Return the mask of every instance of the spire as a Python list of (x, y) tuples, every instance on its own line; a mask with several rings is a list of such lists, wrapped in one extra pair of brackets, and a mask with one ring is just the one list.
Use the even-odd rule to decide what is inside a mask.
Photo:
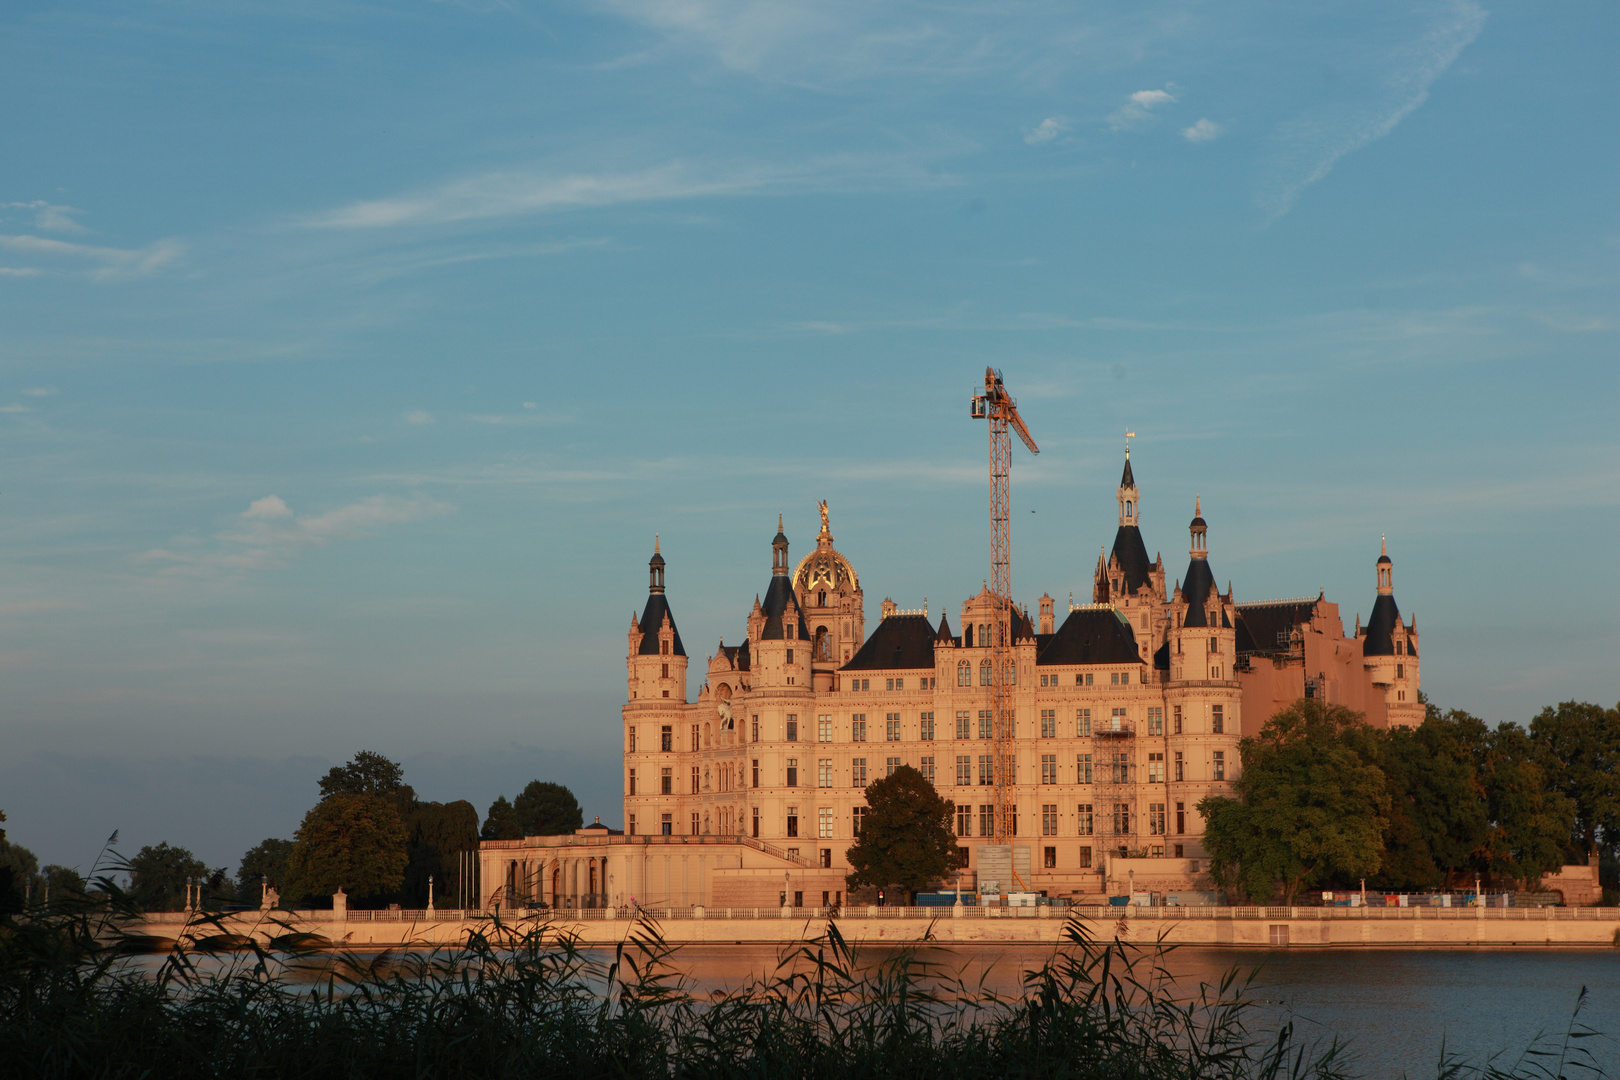
[(1126, 452), (1122, 476), (1117, 492), (1117, 498), (1119, 506), (1119, 525), (1123, 527), (1137, 527), (1139, 506), (1138, 493), (1130, 461), (1129, 439), (1134, 436), (1134, 432), (1126, 431)]
[(782, 516), (779, 512), (778, 531), (772, 541), (773, 557), (773, 577), (785, 577), (789, 574), (788, 561), (788, 540), (783, 531), (783, 521)]
[(664, 576), (665, 572), (665, 561), (660, 553), (659, 538), (655, 533), (655, 550), (649, 562), (649, 594), (662, 594), (665, 590)]
[(1189, 527), (1191, 542), (1190, 556), (1196, 560), (1207, 560), (1207, 524), (1201, 514), (1201, 494), (1195, 498), (1195, 516), (1192, 520)]
[(824, 499), (819, 501), (818, 506), (820, 517), (820, 530), (816, 538), (818, 548), (832, 546), (834, 539), (830, 531), (828, 504)]

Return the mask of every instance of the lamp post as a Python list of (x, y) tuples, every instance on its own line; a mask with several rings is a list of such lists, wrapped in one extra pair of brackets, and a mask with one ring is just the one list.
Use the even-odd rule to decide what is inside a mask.
[(428, 886), (427, 909), (430, 912), (434, 910), (434, 898), (433, 894), (434, 884), (434, 878), (431, 874), (428, 879)]

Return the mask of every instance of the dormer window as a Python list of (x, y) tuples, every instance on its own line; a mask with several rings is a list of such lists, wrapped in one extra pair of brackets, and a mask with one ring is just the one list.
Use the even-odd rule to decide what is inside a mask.
[(670, 643), (667, 639), (660, 642), (660, 650), (661, 654), (666, 656), (670, 654)]

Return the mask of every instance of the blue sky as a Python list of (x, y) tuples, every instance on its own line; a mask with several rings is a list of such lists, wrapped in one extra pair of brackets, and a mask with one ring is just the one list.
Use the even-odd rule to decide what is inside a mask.
[(1099, 547), (1111, 540), (1123, 430), (1134, 429), (1146, 540), (1180, 576), (1194, 494), (1202, 494), (1215, 575), (1247, 600), (1328, 592), (1348, 621), (1371, 608), (1379, 535), (1388, 533), (1402, 612), (1417, 615), (1430, 697), (1495, 720), (1523, 720), (1558, 699), (1619, 699), (1620, 589), (1610, 569), (1620, 528), (1616, 9), (1613, 4), (782, 3), (712, 0), (586, 3), (11, 3), (0, 9), (0, 792), (10, 836), (53, 862), (84, 866), (114, 828), (126, 850), (164, 839), (224, 866), (265, 836), (290, 836), (326, 767), (366, 748), (398, 758), (423, 797), (488, 802), (538, 776), (572, 784), (590, 815), (618, 823), (617, 723), (627, 619), (642, 602), (651, 536), (662, 533), (673, 610), (696, 661), (743, 634), (746, 609), (767, 581), (776, 513), (802, 554), (822, 497), (869, 598), (953, 611), (988, 575), (984, 437), (966, 403), (987, 362), (1003, 369), (1043, 453), (1014, 462), (1014, 584), (1018, 597), (1084, 595)]

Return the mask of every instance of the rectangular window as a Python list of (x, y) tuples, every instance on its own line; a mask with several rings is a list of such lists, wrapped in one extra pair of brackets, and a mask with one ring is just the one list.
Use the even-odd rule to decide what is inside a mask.
[(751, 741), (756, 743), (760, 741), (759, 721), (759, 716), (755, 715), (751, 718)]
[(632, 796), (636, 795), (636, 770), (632, 767), (628, 772), (628, 794)]
[(1126, 836), (1131, 835), (1131, 809), (1129, 803), (1113, 803), (1113, 826), (1114, 834), (1118, 836)]
[(978, 715), (979, 725), (979, 739), (989, 739), (993, 738), (993, 714), (991, 710), (980, 710)]
[(894, 689), (898, 690), (902, 690), (904, 681), (903, 678), (896, 678), (894, 681)]
[(1183, 728), (1182, 707), (1178, 705), (1172, 707), (1173, 711), (1173, 734), (1183, 734)]
[(1094, 835), (1093, 808), (1091, 804), (1080, 804), (1077, 809), (1078, 835), (1085, 836)]
[(796, 758), (788, 758), (786, 764), (786, 786), (791, 787), (798, 787), (798, 770)]
[(1131, 775), (1129, 752), (1118, 751), (1111, 753), (1109, 764), (1110, 768), (1109, 775), (1112, 783), (1119, 784), (1131, 783), (1134, 779)]
[[(1094, 679), (1094, 673), (1088, 673), (1083, 674), (1083, 685), (1089, 686), (1093, 685)], [(1077, 683), (1079, 683), (1082, 677), (1077, 674)]]
[(995, 807), (991, 804), (981, 804), (979, 808), (979, 832), (981, 836), (991, 837), (995, 836)]
[(786, 718), (786, 741), (797, 741), (798, 737), (798, 724), (796, 714), (788, 714)]
[(1212, 733), (1221, 734), (1224, 732), (1224, 714), (1222, 705), (1217, 704), (1212, 707), (1212, 716), (1211, 727)]
[(690, 738), (689, 749), (697, 752), (700, 748), (699, 738), (700, 730), (700, 725), (696, 724), (692, 724), (690, 730)]
[(1042, 738), (1056, 738), (1056, 711), (1052, 709), (1046, 709), (1040, 711), (1040, 734)]
[(665, 813), (661, 815), (660, 826), (661, 835), (668, 836), (673, 835), (673, 829), (672, 814)]
[(886, 680), (885, 689), (891, 691), (895, 689), (894, 683), (895, 681), (892, 677)]
[(661, 677), (665, 679), (669, 679), (669, 667), (668, 663), (662, 663)]
[(864, 788), (867, 784), (867, 760), (863, 757), (852, 759), (852, 787)]
[(1178, 751), (1174, 753), (1173, 764), (1174, 771), (1173, 776), (1176, 782), (1184, 782), (1184, 764), (1183, 753)]
[(897, 757), (888, 757), (886, 760), (886, 770), (885, 777), (892, 776), (902, 763), (901, 758)]
[(1216, 750), (1213, 754), (1213, 774), (1212, 779), (1219, 781), (1224, 781), (1225, 777), (1225, 771), (1224, 752)]
[(832, 759), (818, 759), (817, 770), (818, 786), (822, 788), (829, 788), (833, 786), (833, 764)]
[(693, 811), (690, 816), (690, 831), (689, 835), (698, 835), (700, 830), (700, 817), (699, 812)]
[(1404, 678), (1404, 664), (1397, 664), (1397, 678)]
[(1040, 783), (1045, 784), (1057, 784), (1057, 754), (1042, 754), (1041, 759), (1041, 766)]
[(980, 755), (978, 768), (979, 772), (978, 781), (981, 786), (992, 786), (994, 782), (993, 777), (993, 755)]
[(760, 811), (758, 807), (752, 807), (752, 836), (759, 839), (760, 833)]
[(1114, 671), (1111, 675), (1111, 684), (1116, 686), (1120, 684), (1120, 673)]
[(898, 741), (901, 737), (901, 723), (898, 713), (887, 713), (885, 721), (885, 736), (887, 741)]
[(628, 817), (627, 829), (628, 835), (633, 836), (637, 835), (637, 819), (635, 813), (630, 813)]
[(971, 737), (971, 711), (956, 711), (956, 739), (967, 739)]
[(673, 739), (672, 732), (672, 726), (668, 725), (661, 726), (660, 737), (660, 748), (662, 752), (671, 752)]
[(1076, 710), (1076, 735), (1080, 737), (1088, 737), (1092, 735), (1091, 718), (1091, 711), (1088, 707)]
[(1056, 848), (1052, 846), (1048, 846), (1044, 848), (1043, 861), (1044, 868), (1052, 869), (1056, 867)]
[(628, 750), (632, 753), (636, 752), (637, 747), (636, 732), (636, 727), (630, 727), (628, 731)]
[(956, 771), (956, 785), (972, 785), (972, 759), (970, 755), (957, 755), (955, 759)]
[[(831, 868), (832, 864), (832, 849), (823, 847), (820, 851), (820, 865), (822, 869)], [(828, 906), (829, 895), (827, 891), (823, 891), (822, 896), (822, 907)]]
[(1078, 754), (1077, 759), (1077, 777), (1076, 782), (1080, 784), (1089, 784), (1093, 783), (1092, 768), (1092, 754)]
[(786, 650), (786, 663), (790, 665), (794, 663), (794, 651), (791, 647)]
[(692, 766), (690, 771), (691, 773), (691, 792), (695, 794), (700, 791), (700, 768), (697, 766)]
[(756, 789), (760, 787), (760, 776), (759, 759), (752, 759), (752, 782), (751, 786)]
[(852, 823), (853, 835), (858, 837), (861, 833), (864, 825), (864, 821), (867, 811), (867, 807), (863, 806), (855, 806), (852, 811)]
[(661, 785), (661, 794), (668, 795), (673, 794), (673, 780), (671, 768), (662, 768), (660, 777)]
[(1129, 729), (1127, 709), (1123, 707), (1116, 707), (1111, 709), (1110, 724), (1110, 730), (1115, 732), (1124, 731)]
[[(828, 839), (833, 837), (833, 818), (834, 810), (828, 806), (824, 808), (818, 808), (818, 838)], [(829, 865), (830, 863), (830, 850), (829, 853)]]
[(1149, 835), (1160, 836), (1165, 835), (1165, 803), (1149, 803)]
[(1164, 761), (1164, 754), (1160, 752), (1149, 752), (1148, 757), (1148, 773), (1147, 782), (1152, 783), (1161, 783), (1165, 782)]
[(1092, 847), (1083, 845), (1080, 849), (1080, 857), (1079, 864), (1082, 869), (1089, 869), (1092, 865)]
[(786, 836), (794, 838), (798, 838), (798, 814), (797, 807), (787, 806), (786, 825)]
[(858, 742), (862, 742), (866, 741), (867, 724), (867, 719), (865, 714), (852, 714), (852, 741)]
[(818, 742), (829, 743), (833, 741), (833, 724), (831, 715), (818, 715), (817, 722)]
[(933, 741), (935, 737), (935, 724), (933, 712), (923, 712), (920, 718), (920, 740), (925, 741)]
[[(1185, 833), (1185, 804), (1177, 801), (1175, 815), (1176, 833), (1179, 835)], [(1179, 849), (1180, 845), (1178, 845), (1178, 857), (1179, 855)]]
[(925, 756), (920, 759), (920, 771), (925, 779), (932, 785), (935, 781), (935, 760), (933, 756)]
[(1056, 804), (1042, 804), (1042, 811), (1041, 836), (1057, 836), (1057, 821), (1058, 817)]
[(1148, 734), (1156, 736), (1164, 734), (1163, 713), (1162, 707), (1149, 707), (1148, 712)]
[(972, 828), (972, 807), (968, 805), (957, 805), (956, 810), (956, 836), (961, 837), (969, 837), (973, 835)]

